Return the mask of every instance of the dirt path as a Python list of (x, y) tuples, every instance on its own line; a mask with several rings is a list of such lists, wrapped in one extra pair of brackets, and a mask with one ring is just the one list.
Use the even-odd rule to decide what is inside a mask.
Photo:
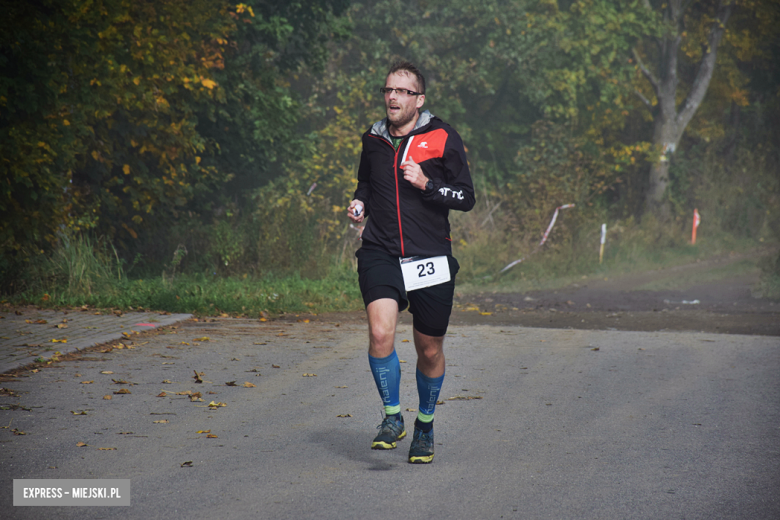
[[(780, 303), (762, 297), (754, 288), (759, 281), (760, 272), (756, 267), (744, 267), (749, 255), (732, 255), (668, 269), (610, 278), (591, 278), (554, 291), (536, 291), (521, 293), (493, 291), (459, 296), (452, 318), (452, 324), (472, 324), (519, 325), (535, 327), (599, 330), (667, 331), (696, 331), (780, 336)], [(742, 269), (734, 267), (737, 263), (743, 263)]]

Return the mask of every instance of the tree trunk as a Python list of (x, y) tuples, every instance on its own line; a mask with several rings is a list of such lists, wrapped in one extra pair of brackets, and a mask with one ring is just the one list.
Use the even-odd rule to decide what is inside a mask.
[[(638, 51), (634, 49), (633, 54), (642, 73), (652, 86), (657, 101), (655, 105), (637, 91), (637, 94), (652, 112), (654, 124), (653, 143), (660, 154), (651, 165), (648, 189), (645, 198), (645, 209), (665, 220), (670, 214), (669, 201), (666, 192), (669, 182), (668, 174), (670, 158), (675, 151), (685, 129), (703, 100), (714, 70), (717, 48), (725, 30), (725, 25), (734, 6), (727, 0), (720, 0), (715, 13), (715, 19), (709, 32), (704, 52), (694, 80), (686, 98), (678, 108), (676, 100), (679, 79), (677, 74), (679, 50), (684, 29), (684, 11), (689, 3), (684, 6), (682, 0), (670, 0), (664, 6), (663, 21), (667, 31), (655, 40), (658, 51), (654, 72), (646, 67)], [(647, 9), (652, 9), (648, 0), (644, 3)]]

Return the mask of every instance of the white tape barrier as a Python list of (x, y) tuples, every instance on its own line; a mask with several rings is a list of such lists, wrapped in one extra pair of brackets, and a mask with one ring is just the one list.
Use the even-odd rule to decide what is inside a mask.
[[(535, 253), (546, 241), (557, 219), (560, 210), (575, 207), (575, 204), (566, 204), (555, 208), (554, 214), (550, 223), (545, 232), (541, 241), (532, 252), (531, 254)], [(511, 268), (525, 260), (525, 257), (519, 259), (512, 262), (503, 268), (500, 272), (503, 272)]]

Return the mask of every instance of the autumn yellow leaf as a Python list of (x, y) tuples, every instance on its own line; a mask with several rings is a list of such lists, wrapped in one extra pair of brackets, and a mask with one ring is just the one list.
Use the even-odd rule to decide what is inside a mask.
[(247, 388), (253, 388), (257, 386), (249, 382), (245, 382), (242, 386), (246, 387)]
[(211, 90), (212, 89), (216, 86), (217, 86), (217, 83), (210, 79), (205, 78), (201, 78), (201, 83), (207, 88)]
[(128, 175), (130, 172), (130, 166), (127, 164), (125, 164), (122, 169), (125, 175)]

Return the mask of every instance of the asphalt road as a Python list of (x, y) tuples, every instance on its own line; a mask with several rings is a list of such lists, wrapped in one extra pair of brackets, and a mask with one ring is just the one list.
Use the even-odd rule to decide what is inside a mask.
[[(254, 320), (190, 321), (125, 340), (125, 348), (86, 353), (0, 383), (0, 426), (0, 516), (7, 518), (176, 518), (199, 519), (290, 518), (343, 519), (377, 517), (426, 518), (519, 518), (780, 519), (780, 342), (777, 337), (683, 332), (640, 332), (544, 329), (515, 326), (453, 325), (446, 341), (447, 374), (436, 416), (436, 457), (432, 465), (407, 464), (408, 439), (388, 453), (368, 449), (382, 410), (367, 365), (365, 324), (321, 320), (261, 323)], [(12, 480), (35, 478), (131, 479), (131, 507), (13, 507)], [(402, 323), (396, 344), (402, 363), (402, 410), (417, 408), (410, 326)], [(200, 392), (203, 401), (192, 401), (184, 392)], [(417, 412), (403, 411), (409, 426)]]

